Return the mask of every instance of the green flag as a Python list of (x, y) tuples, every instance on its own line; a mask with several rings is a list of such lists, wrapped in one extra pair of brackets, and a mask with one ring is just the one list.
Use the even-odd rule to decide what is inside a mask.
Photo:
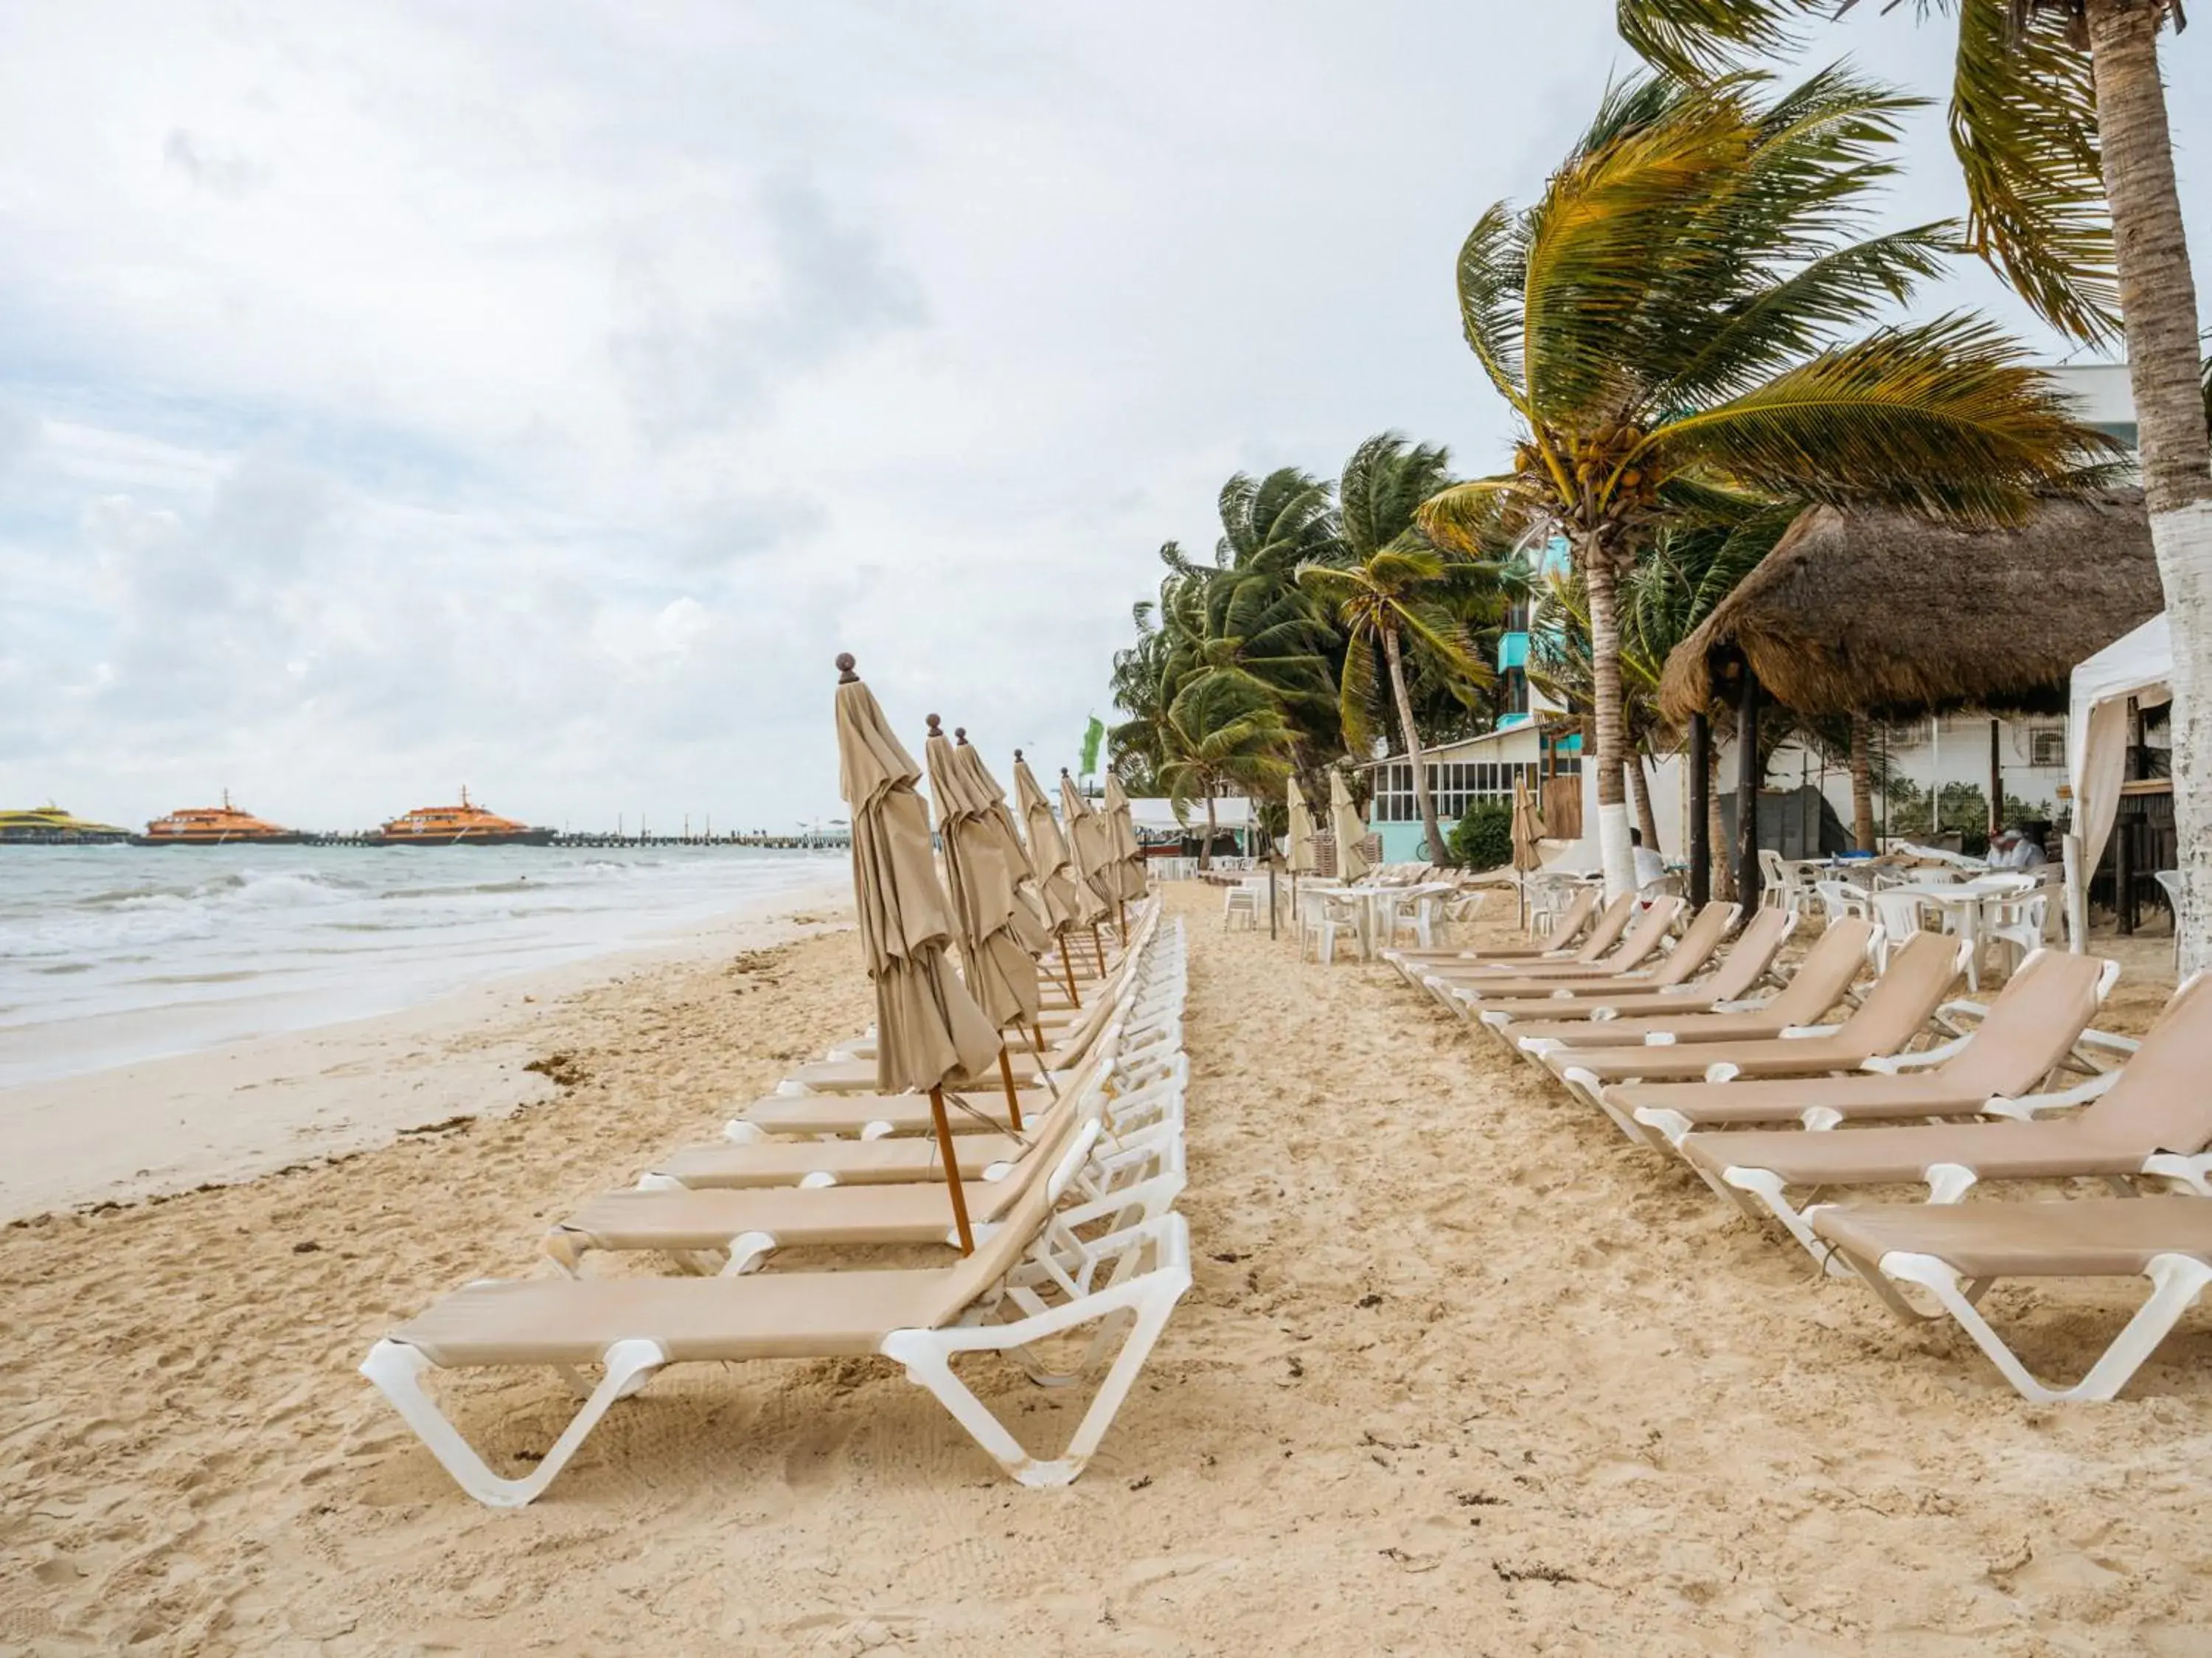
[(1082, 774), (1094, 776), (1097, 774), (1098, 755), (1104, 732), (1103, 722), (1094, 715), (1089, 721), (1082, 744), (1080, 771)]

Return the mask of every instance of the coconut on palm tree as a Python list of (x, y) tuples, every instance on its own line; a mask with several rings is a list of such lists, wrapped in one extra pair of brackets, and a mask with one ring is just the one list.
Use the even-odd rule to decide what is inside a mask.
[(1521, 428), (1512, 472), (1447, 489), (1423, 509), (1424, 525), (1445, 541), (1462, 526), (1493, 529), (1501, 507), (1566, 536), (1589, 604), (1599, 837), (1609, 891), (1632, 892), (1619, 601), (1621, 579), (1664, 527), (1741, 511), (1745, 498), (1883, 503), (1987, 522), (2018, 518), (2040, 488), (2061, 486), (2107, 442), (2069, 418), (2057, 387), (1993, 326), (1970, 316), (1875, 328), (1876, 317), (1935, 271), (1957, 231), (1942, 223), (1860, 237), (1869, 192), (1892, 173), (1899, 121), (1913, 101), (1834, 68), (1784, 91), (1747, 74), (1695, 86), (1662, 75), (1617, 85), (1536, 203), (1520, 211), (1502, 202), (1481, 216), (1462, 248), (1458, 277), (1463, 330), (1474, 356)]
[(1492, 677), (1489, 667), (1474, 652), (1464, 622), (1468, 600), (1502, 610), (1503, 575), (1498, 567), (1438, 549), (1418, 526), (1420, 505), (1449, 482), (1449, 457), (1442, 448), (1413, 445), (1397, 433), (1386, 432), (1364, 442), (1347, 463), (1339, 488), (1342, 533), (1349, 564), (1308, 564), (1297, 572), (1299, 586), (1325, 606), (1345, 638), (1346, 652), (1340, 677), (1339, 719), (1346, 747), (1357, 757), (1372, 747), (1372, 714), (1378, 700), (1377, 657), (1407, 753), (1429, 862), (1443, 862), (1446, 844), (1428, 783), (1425, 756), (1408, 688), (1407, 658), (1417, 655), (1470, 696)]
[[(1959, 31), (1949, 125), (1970, 198), (1968, 245), (1990, 260), (2044, 319), (2083, 341), (2124, 338), (2139, 436), (2145, 495), (2173, 640), (2173, 795), (2180, 863), (2180, 958), (2184, 972), (2212, 966), (2212, 437), (2208, 437), (2197, 295), (2188, 253), (2158, 51), (2160, 29), (2186, 21), (2181, 0), (1947, 0), (1938, 9)], [(1724, 75), (1743, 55), (1790, 49), (1800, 17), (1837, 11), (1829, 0), (1617, 0), (1620, 33), (1647, 59), (1680, 76)]]

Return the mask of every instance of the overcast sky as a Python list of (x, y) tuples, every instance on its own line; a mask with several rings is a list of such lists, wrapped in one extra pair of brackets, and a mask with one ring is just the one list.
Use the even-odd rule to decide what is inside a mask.
[[(1051, 768), (1069, 760), (1165, 539), (1210, 550), (1222, 478), (1290, 462), (1331, 473), (1361, 436), (1389, 426), (1449, 444), (1467, 472), (1498, 464), (1508, 426), (1458, 338), (1450, 277), (1460, 238), (1491, 200), (1531, 195), (1625, 58), (1605, 0), (838, 3), (77, 0), (0, 11), (0, 807), (44, 802), (128, 823), (230, 789), (258, 813), (313, 827), (356, 827), (469, 786), (495, 808), (538, 822), (768, 825), (836, 814), (830, 658), (847, 649), (917, 749), (926, 712), (968, 725), (996, 763), (1018, 742)], [(1820, 47), (1936, 92), (1948, 64), (1946, 30), (1865, 8)], [(1896, 222), (1956, 210), (1956, 176), (1935, 113), (1918, 126)], [(2195, 249), (2212, 275), (2199, 119), (2175, 100)], [(2028, 326), (1995, 283), (1970, 271), (1923, 307), (1978, 302)], [(2184, 87), (2203, 82), (2194, 34), (2168, 51)]]

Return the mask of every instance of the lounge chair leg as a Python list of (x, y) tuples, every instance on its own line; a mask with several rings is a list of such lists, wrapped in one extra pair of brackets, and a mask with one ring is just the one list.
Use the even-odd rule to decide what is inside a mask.
[(1929, 1188), (1929, 1203), (1951, 1205), (1960, 1201), (1979, 1179), (1975, 1171), (1965, 1166), (1954, 1163), (1939, 1163), (1929, 1166), (1923, 1173)]
[(1939, 1258), (1894, 1251), (1882, 1258), (1878, 1266), (1883, 1275), (1921, 1285), (1938, 1300), (2022, 1397), (2036, 1403), (2109, 1400), (2118, 1393), (2212, 1280), (2212, 1266), (2185, 1255), (2161, 1254), (2149, 1261), (2145, 1274), (2152, 1284), (2152, 1294), (2079, 1383), (2069, 1388), (2054, 1389), (2038, 1381), (1980, 1314), (1972, 1297), (1960, 1288), (1957, 1273)]
[(1803, 1213), (1792, 1205), (1787, 1198), (1785, 1183), (1773, 1171), (1731, 1166), (1721, 1176), (1727, 1186), (1749, 1196), (1771, 1217), (1779, 1222), (1826, 1272), (1839, 1277), (1850, 1269), (1838, 1265), (1829, 1246), (1814, 1233)]
[[(928, 1388), (986, 1452), (1019, 1483), (1034, 1487), (1066, 1485), (1079, 1476), (1101, 1442), (1190, 1280), (1187, 1231), (1180, 1216), (1173, 1214), (1122, 1236), (1126, 1247), (1135, 1249), (1152, 1240), (1158, 1250), (1154, 1267), (1114, 1287), (1012, 1323), (896, 1332), (885, 1338), (880, 1351), (905, 1366), (909, 1379)], [(956, 1354), (979, 1350), (1007, 1351), (1030, 1347), (1044, 1338), (1102, 1320), (1117, 1321), (1133, 1314), (1127, 1335), (1062, 1456), (1047, 1462), (1030, 1458), (996, 1416), (951, 1368)]]
[(778, 1247), (778, 1241), (773, 1234), (754, 1229), (735, 1236), (727, 1244), (726, 1256), (716, 1276), (732, 1277), (755, 1272)]
[(2176, 1182), (2200, 1197), (2212, 1197), (2212, 1154), (2186, 1155), (2161, 1153), (2148, 1158), (2143, 1166), (2142, 1173)]
[(536, 1468), (526, 1478), (512, 1480), (495, 1474), (431, 1399), (420, 1383), (422, 1374), (434, 1366), (420, 1350), (404, 1343), (380, 1340), (360, 1367), (463, 1490), (486, 1506), (502, 1509), (523, 1507), (544, 1493), (613, 1403), (640, 1387), (667, 1361), (662, 1349), (653, 1341), (635, 1339), (614, 1343), (603, 1356), (605, 1374)]

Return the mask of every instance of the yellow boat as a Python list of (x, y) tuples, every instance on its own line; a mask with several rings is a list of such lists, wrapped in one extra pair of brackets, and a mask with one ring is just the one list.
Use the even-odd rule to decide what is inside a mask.
[(130, 831), (118, 826), (77, 819), (51, 802), (44, 808), (24, 810), (0, 810), (0, 844), (115, 844), (131, 839)]

